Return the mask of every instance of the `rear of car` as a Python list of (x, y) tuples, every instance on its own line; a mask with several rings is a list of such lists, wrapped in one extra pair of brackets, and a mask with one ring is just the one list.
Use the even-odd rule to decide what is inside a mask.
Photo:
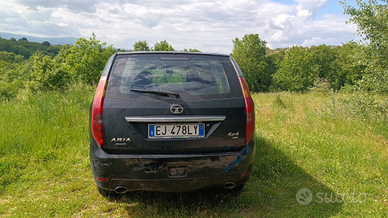
[(156, 52), (135, 52), (133, 53), (117, 53), (110, 58), (103, 72), (91, 107), (90, 124), (90, 160), (95, 182), (101, 194), (107, 194), (112, 191), (122, 194), (128, 191), (144, 190), (170, 192), (184, 192), (215, 187), (223, 187), (227, 189), (242, 188), (250, 177), (255, 155), (255, 133), (254, 105), (244, 78), (236, 62), (230, 56), (198, 53)]

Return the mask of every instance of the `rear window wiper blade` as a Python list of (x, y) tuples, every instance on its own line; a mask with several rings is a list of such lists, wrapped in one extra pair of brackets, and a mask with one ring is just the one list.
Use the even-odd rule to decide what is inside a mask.
[(174, 96), (175, 98), (179, 98), (179, 94), (174, 92), (157, 91), (149, 90), (144, 90), (134, 89), (130, 89), (130, 91), (143, 93), (147, 93), (159, 95), (166, 96)]

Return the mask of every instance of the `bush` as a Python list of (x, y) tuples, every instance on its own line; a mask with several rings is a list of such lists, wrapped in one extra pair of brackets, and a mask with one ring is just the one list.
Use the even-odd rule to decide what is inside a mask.
[(308, 89), (313, 92), (324, 93), (328, 93), (332, 90), (330, 90), (331, 85), (327, 78), (316, 78), (314, 82), (314, 86)]
[(106, 47), (106, 43), (100, 43), (100, 41), (96, 39), (96, 35), (93, 33), (92, 37), (88, 40), (83, 38), (78, 39), (75, 46), (70, 49), (70, 53), (66, 57), (66, 62), (67, 70), (71, 75), (74, 80), (83, 82), (89, 84), (97, 84), (105, 65), (108, 60), (115, 52), (112, 45)]
[(348, 97), (339, 99), (339, 101), (350, 114), (358, 116), (366, 119), (379, 120), (383, 119), (388, 121), (388, 100), (385, 96), (373, 95), (364, 92), (362, 93), (356, 93), (352, 94)]
[(6, 100), (14, 98), (17, 94), (20, 88), (24, 86), (23, 85), (21, 81), (20, 81), (17, 80), (10, 83), (2, 81), (0, 81), (0, 101)]
[(33, 66), (33, 70), (31, 74), (31, 81), (27, 82), (27, 87), (34, 91), (40, 90), (47, 91), (57, 89), (61, 89), (68, 85), (70, 81), (70, 76), (68, 72), (64, 68), (61, 63), (57, 63), (55, 62), (47, 56), (43, 56), (43, 53), (38, 52), (32, 56), (34, 64)]
[(13, 98), (24, 89), (36, 93), (41, 91), (45, 92), (53, 90), (63, 91), (69, 85), (73, 83), (96, 84), (105, 65), (110, 56), (115, 52), (110, 45), (106, 47), (106, 43), (101, 43), (93, 33), (93, 37), (89, 40), (81, 38), (77, 41), (77, 46), (71, 46), (69, 45), (58, 47), (49, 46), (56, 49), (61, 48), (58, 55), (53, 59), (49, 56), (45, 55), (45, 53), (40, 51), (35, 52), (28, 60), (24, 60), (23, 56), (7, 52), (0, 52), (0, 100), (9, 99)]

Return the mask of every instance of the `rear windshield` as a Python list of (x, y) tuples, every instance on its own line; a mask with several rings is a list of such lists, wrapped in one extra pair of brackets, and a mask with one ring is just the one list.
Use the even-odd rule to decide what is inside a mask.
[(118, 55), (115, 60), (108, 85), (108, 91), (116, 94), (139, 95), (139, 91), (157, 91), (166, 92), (183, 93), (195, 96), (199, 95), (203, 96), (208, 95), (221, 95), (228, 94), (231, 90), (226, 73), (223, 66), (222, 59), (215, 56), (191, 55), (178, 56), (170, 55)]

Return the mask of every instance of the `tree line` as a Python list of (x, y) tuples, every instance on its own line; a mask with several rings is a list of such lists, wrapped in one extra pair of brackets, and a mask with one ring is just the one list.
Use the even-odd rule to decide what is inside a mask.
[[(92, 85), (97, 84), (102, 71), (109, 57), (116, 52), (125, 50), (115, 49), (110, 45), (97, 39), (96, 35), (93, 33), (89, 39), (79, 38), (74, 45), (52, 46), (47, 42), (41, 43), (28, 42), (27, 38), (22, 38), (17, 41), (13, 39), (8, 40), (0, 38), (0, 100), (11, 99), (16, 96), (19, 91), (27, 89), (32, 92), (56, 90), (63, 90), (69, 85), (75, 83), (80, 83)], [(175, 50), (166, 40), (155, 43), (151, 48), (146, 41), (138, 41), (133, 46), (133, 51), (173, 51)], [(190, 48), (182, 51), (193, 52), (200, 52), (199, 50)], [(54, 53), (49, 51), (55, 51)]]
[(251, 91), (258, 92), (278, 91), (278, 90), (302, 92), (307, 91), (312, 88), (318, 83), (327, 83), (326, 88), (336, 91), (340, 90), (346, 85), (353, 85), (362, 78), (365, 73), (366, 65), (363, 63), (357, 63), (358, 60), (355, 54), (363, 50), (363, 46), (352, 41), (340, 46), (333, 46), (323, 45), (307, 47), (295, 46), (288, 48), (283, 48), (273, 49), (266, 48), (266, 41), (260, 39), (258, 34), (247, 34), (241, 39), (237, 38), (233, 40), (234, 47), (231, 56), (236, 59), (245, 76)]
[(4, 51), (12, 53), (23, 56), (26, 59), (30, 58), (35, 52), (39, 50), (40, 51), (44, 54), (52, 58), (56, 56), (58, 54), (62, 47), (61, 45), (57, 45), (53, 46), (47, 41), (45, 41), (42, 43), (33, 42), (29, 42), (27, 38), (24, 37), (18, 40), (17, 41), (14, 37), (8, 40), (0, 37), (0, 51)]
[[(317, 88), (330, 89), (334, 91), (344, 90), (374, 92), (372, 93), (386, 94), (388, 90), (388, 56), (387, 42), (388, 35), (387, 4), (381, 4), (376, 0), (370, 0), (367, 2), (357, 1), (358, 8), (344, 4), (345, 12), (351, 16), (349, 21), (358, 25), (358, 34), (362, 36), (364, 40), (360, 42), (351, 41), (339, 46), (322, 45), (307, 47), (295, 46), (288, 48), (270, 49), (266, 47), (266, 41), (261, 39), (258, 34), (247, 34), (242, 39), (236, 38), (232, 40), (233, 48), (231, 55), (238, 63), (243, 72), (251, 92), (265, 92), (282, 90), (287, 91), (303, 92)], [(0, 99), (10, 99), (16, 96), (20, 90), (27, 89), (33, 92), (39, 91), (60, 90), (73, 83), (97, 84), (99, 78), (107, 60), (113, 54), (119, 50), (98, 40), (93, 33), (89, 39), (81, 38), (77, 40), (75, 45), (51, 46), (48, 42), (40, 43), (33, 43), (24, 38), (19, 40), (13, 39), (8, 40), (0, 38)], [(146, 41), (134, 42), (133, 51), (174, 51), (174, 47), (165, 40), (156, 43), (151, 48)], [(192, 48), (182, 50), (189, 52), (201, 52)]]
[(302, 92), (317, 88), (327, 88), (336, 91), (342, 90), (346, 92), (361, 93), (373, 93), (386, 95), (388, 91), (388, 7), (385, 0), (369, 0), (365, 2), (358, 0), (357, 7), (349, 5), (344, 1), (340, 2), (344, 7), (344, 13), (350, 15), (349, 23), (354, 23), (358, 26), (357, 34), (363, 38), (360, 42), (351, 41), (339, 46), (331, 46), (323, 45), (307, 47), (294, 46), (290, 48), (268, 49), (264, 40), (260, 39), (258, 34), (249, 34), (240, 39), (233, 39), (233, 56), (239, 64), (246, 78), (250, 89), (257, 92), (282, 90)]
[[(347, 84), (353, 85), (362, 78), (366, 67), (364, 63), (354, 64), (358, 58), (353, 55), (364, 47), (354, 42), (349, 42), (341, 46), (331, 46), (323, 45), (307, 47), (296, 46), (289, 48), (270, 49), (266, 47), (266, 42), (259, 38), (259, 34), (247, 34), (241, 39), (233, 39), (233, 51), (231, 55), (237, 61), (245, 76), (251, 90), (255, 92), (264, 92), (280, 90), (293, 91), (305, 91), (314, 86), (314, 82), (320, 79), (330, 84), (330, 89), (339, 90)], [(33, 54), (27, 58), (18, 52), (0, 51), (0, 68), (2, 72), (0, 81), (8, 83), (10, 90), (2, 88), (3, 92), (14, 93), (18, 88), (27, 87), (33, 90), (50, 90), (56, 88), (62, 88), (71, 82), (78, 81), (93, 84), (97, 82), (101, 72), (108, 58), (117, 51), (112, 46), (99, 42), (94, 34), (90, 39), (79, 38), (74, 46), (68, 45), (62, 46), (55, 56), (51, 55), (37, 47)], [(155, 43), (153, 47), (149, 46), (146, 40), (134, 42), (133, 51), (176, 51), (166, 40)], [(186, 49), (182, 51), (195, 52), (200, 52), (196, 49)], [(25, 39), (20, 41), (29, 42)]]

